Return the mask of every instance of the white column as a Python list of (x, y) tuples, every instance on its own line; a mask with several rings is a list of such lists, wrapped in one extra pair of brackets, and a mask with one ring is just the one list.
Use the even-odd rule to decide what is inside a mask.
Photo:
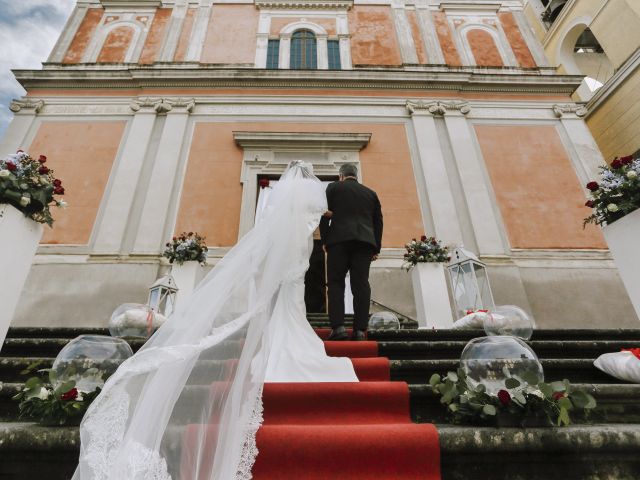
[(411, 114), (412, 124), (414, 129), (426, 192), (428, 199), (428, 209), (433, 219), (436, 237), (444, 243), (457, 245), (463, 243), (463, 238), (459, 220), (455, 207), (441, 145), (439, 140), (434, 118), (427, 105), (417, 104), (408, 101), (408, 109)]
[(325, 70), (328, 69), (328, 54), (327, 35), (317, 35), (317, 68)]
[(279, 68), (284, 69), (290, 69), (290, 54), (291, 34), (284, 34), (280, 36), (279, 59)]
[(88, 5), (77, 5), (65, 25), (60, 36), (48, 58), (48, 62), (55, 63), (60, 63), (62, 62), (69, 47), (88, 10)]
[(167, 114), (152, 170), (133, 249), (134, 253), (158, 253), (165, 239), (163, 237), (170, 207), (171, 195), (176, 178), (179, 174), (178, 169), (181, 151), (188, 123), (189, 115), (195, 105), (195, 101), (191, 99), (164, 100), (172, 108)]
[(193, 28), (186, 56), (186, 61), (199, 61), (200, 59), (209, 23), (212, 16), (212, 0), (203, 0), (199, 8), (194, 21)]
[(257, 36), (255, 63), (255, 67), (265, 69), (267, 64), (268, 47), (269, 33), (270, 31), (271, 15), (261, 12), (259, 20)]
[(564, 113), (561, 118), (561, 123), (569, 143), (568, 148), (572, 162), (583, 187), (590, 181), (598, 179), (600, 175), (599, 166), (605, 165), (605, 161), (592, 135), (583, 119), (571, 113)]
[(173, 8), (172, 13), (167, 30), (164, 43), (159, 57), (160, 61), (169, 62), (173, 61), (178, 44), (184, 22), (188, 9), (188, 5), (177, 5)]
[(522, 10), (512, 10), (513, 15), (525, 41), (538, 67), (549, 67), (550, 65), (543, 48), (533, 31), (532, 28)]
[(30, 131), (36, 119), (36, 117), (44, 105), (44, 101), (36, 99), (27, 99), (23, 100), (18, 100), (11, 102), (9, 108), (14, 113), (14, 117), (8, 127), (0, 144), (0, 159), (9, 154), (14, 153), (21, 148), (25, 149), (25, 144)]
[(160, 100), (144, 99), (132, 102), (131, 108), (136, 112), (131, 122), (122, 152), (110, 180), (110, 188), (103, 201), (102, 211), (95, 233), (93, 252), (101, 254), (119, 254), (125, 233), (127, 223), (146, 154), (150, 141), (156, 117), (156, 110), (161, 104)]
[(501, 227), (493, 207), (493, 201), (476, 147), (475, 138), (471, 131), (471, 125), (461, 112), (446, 112), (445, 121), (465, 198), (472, 226), (480, 255), (502, 254), (506, 253), (501, 234)]
[(403, 63), (412, 64), (417, 64), (418, 60), (415, 46), (411, 30), (404, 7), (404, 5), (398, 8), (394, 6), (393, 11), (393, 16), (401, 53)]
[(348, 18), (346, 12), (338, 15), (336, 20), (337, 22), (337, 32), (339, 40), (340, 58), (341, 66), (341, 70), (352, 69), (352, 63), (349, 31), (348, 26)]
[(441, 47), (436, 31), (434, 23), (427, 3), (423, 1), (416, 5), (416, 11), (421, 32), (424, 39), (427, 54), (428, 62), (434, 64), (445, 64), (444, 56)]

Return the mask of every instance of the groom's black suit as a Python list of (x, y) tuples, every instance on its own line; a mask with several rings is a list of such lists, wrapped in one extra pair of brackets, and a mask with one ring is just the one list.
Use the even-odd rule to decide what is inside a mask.
[(331, 183), (327, 188), (326, 192), (329, 210), (333, 212), (331, 220), (323, 216), (320, 225), (322, 242), (327, 248), (327, 263), (329, 314), (331, 325), (334, 329), (344, 324), (344, 294), (346, 273), (350, 272), (350, 282), (354, 300), (354, 328), (358, 330), (367, 330), (371, 292), (368, 277), (372, 257), (380, 252), (383, 226), (383, 220), (380, 202), (374, 191), (362, 185), (352, 178), (348, 178), (343, 181)]

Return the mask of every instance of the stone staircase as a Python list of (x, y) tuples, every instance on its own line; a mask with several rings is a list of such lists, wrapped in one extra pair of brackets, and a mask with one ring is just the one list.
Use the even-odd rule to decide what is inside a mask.
[[(598, 407), (589, 419), (574, 418), (574, 426), (563, 428), (534, 428), (530, 429), (457, 426), (446, 424), (444, 409), (427, 384), (432, 373), (442, 373), (456, 368), (463, 348), (470, 339), (484, 335), (483, 331), (417, 330), (406, 320), (401, 330), (370, 333), (369, 338), (379, 343), (379, 355), (390, 358), (392, 380), (408, 382), (411, 395), (411, 413), (414, 421), (436, 423), (440, 434), (443, 480), (499, 479), (536, 480), (559, 474), (568, 479), (610, 480), (640, 479), (640, 386), (617, 381), (596, 369), (592, 363), (598, 355), (640, 345), (640, 330), (537, 330), (529, 343), (542, 361), (547, 382), (567, 378), (575, 385), (592, 393), (598, 401)], [(0, 479), (69, 479), (77, 461), (79, 436), (77, 427), (46, 428), (18, 420), (16, 404), (10, 399), (29, 375), (21, 372), (38, 361), (38, 368), (48, 368), (59, 351), (71, 339), (81, 334), (109, 334), (105, 329), (45, 328), (12, 328), (9, 333), (0, 357)], [(328, 322), (325, 316), (309, 315), (309, 321), (315, 328), (327, 328)], [(142, 345), (143, 341), (132, 341), (134, 350)]]

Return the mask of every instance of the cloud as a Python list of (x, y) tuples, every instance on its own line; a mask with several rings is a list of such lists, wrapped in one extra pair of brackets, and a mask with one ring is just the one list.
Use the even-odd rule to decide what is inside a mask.
[(19, 97), (25, 94), (24, 88), (14, 79), (11, 69), (31, 68), (36, 69), (41, 68), (41, 63), (46, 60), (57, 40), (63, 27), (75, 4), (75, 0), (0, 0), (0, 44), (2, 48), (0, 55), (0, 138), (2, 138), (12, 116), (8, 108), (11, 99)]

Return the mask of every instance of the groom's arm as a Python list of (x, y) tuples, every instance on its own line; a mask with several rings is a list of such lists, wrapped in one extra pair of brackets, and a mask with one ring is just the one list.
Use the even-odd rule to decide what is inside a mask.
[[(322, 246), (326, 245), (328, 233), (330, 222), (330, 217), (322, 215), (319, 226), (320, 230), (321, 240)], [(328, 208), (329, 211), (332, 211), (332, 197), (331, 193), (333, 184), (329, 184), (327, 187), (326, 192)]]
[(377, 250), (376, 254), (380, 253), (381, 248), (381, 244), (383, 229), (383, 217), (380, 202), (376, 194), (375, 197), (375, 206), (374, 210), (373, 219), (374, 233), (376, 242)]

